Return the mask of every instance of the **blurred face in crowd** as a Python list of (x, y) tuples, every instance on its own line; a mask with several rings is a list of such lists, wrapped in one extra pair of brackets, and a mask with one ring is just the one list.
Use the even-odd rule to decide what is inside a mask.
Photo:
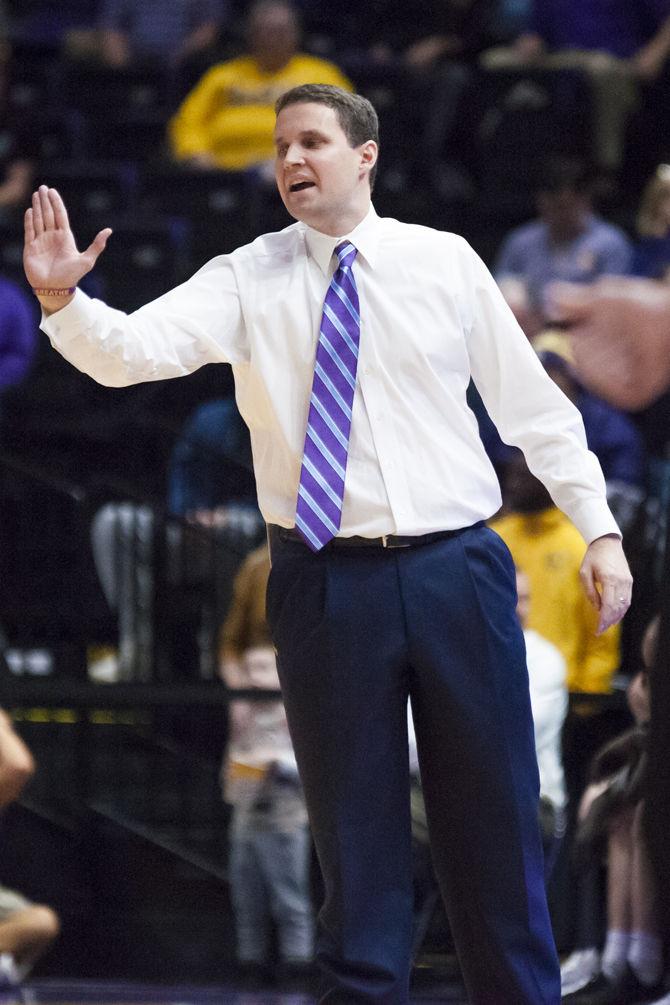
[(259, 3), (251, 12), (249, 24), (249, 45), (251, 53), (264, 70), (268, 72), (276, 72), (285, 66), (298, 51), (299, 39), (299, 29), (296, 15), (290, 6), (279, 3)]
[(367, 213), (370, 203), (369, 173), (377, 158), (377, 144), (371, 140), (353, 148), (341, 126), (335, 109), (317, 102), (304, 102), (285, 106), (278, 115), (275, 130), (276, 161), (275, 170), (278, 189), (288, 212), (296, 219), (304, 222), (322, 232), (336, 236), (344, 235), (360, 222)]
[(539, 193), (537, 199), (538, 210), (541, 218), (547, 226), (553, 240), (560, 243), (572, 240), (580, 234), (584, 228), (587, 215), (591, 210), (591, 205), (588, 196), (568, 188), (564, 188), (554, 191), (544, 191)]
[(523, 513), (535, 513), (554, 506), (549, 493), (539, 480), (532, 475), (522, 453), (512, 458), (505, 467), (503, 496), (506, 506), (512, 510)]
[(526, 628), (528, 619), (530, 606), (530, 585), (528, 577), (525, 573), (517, 568), (516, 577), (516, 582), (518, 601), (517, 599), (516, 613), (522, 628)]

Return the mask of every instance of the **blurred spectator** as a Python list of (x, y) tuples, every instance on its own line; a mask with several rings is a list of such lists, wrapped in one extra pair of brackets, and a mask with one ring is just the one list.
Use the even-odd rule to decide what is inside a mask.
[(649, 862), (642, 822), (648, 770), (647, 742), (650, 707), (648, 674), (652, 671), (656, 655), (659, 621), (657, 616), (647, 627), (642, 644), (643, 667), (632, 679), (627, 691), (628, 703), (635, 725), (605, 745), (594, 757), (590, 771), (590, 781), (580, 800), (577, 840), (582, 876), (592, 862), (599, 863), (602, 845), (606, 847), (607, 875), (607, 931), (602, 955), (598, 944), (590, 947), (591, 969), (582, 967), (580, 974), (567, 960), (562, 969), (564, 1000), (585, 1005), (625, 1005), (629, 1002), (649, 1001), (662, 990), (662, 947), (657, 925), (657, 898)]
[(517, 569), (517, 615), (524, 630), (532, 712), (540, 781), (540, 819), (545, 855), (545, 876), (550, 876), (565, 830), (565, 811), (567, 799), (562, 761), (561, 736), (568, 708), (568, 696), (566, 684), (566, 662), (557, 647), (527, 625), (533, 605), (529, 576)]
[(632, 275), (663, 281), (670, 283), (670, 164), (661, 164), (645, 188), (640, 201), (637, 219), (637, 231), (639, 240), (634, 249), (631, 271)]
[[(0, 886), (0, 994), (10, 992), (18, 987), (37, 960), (48, 948), (59, 933), (59, 919), (49, 907), (33, 904), (19, 893), (4, 887)], [(5, 711), (0, 708), (0, 811), (4, 809), (16, 800), (35, 771), (35, 765), (31, 754), (14, 729), (11, 720)]]
[(490, 524), (507, 544), (517, 567), (528, 576), (533, 601), (528, 615), (528, 626), (556, 646), (566, 660), (568, 689), (573, 692), (609, 693), (611, 679), (619, 664), (619, 629), (616, 625), (597, 637), (598, 616), (585, 597), (580, 585), (579, 572), (585, 546), (581, 536), (568, 519), (553, 503), (544, 486), (530, 473), (523, 455), (518, 451), (506, 466), (503, 482), (503, 498), (508, 512)]
[(416, 155), (408, 166), (413, 185), (425, 178), (437, 194), (446, 199), (467, 198), (472, 194), (472, 185), (462, 166), (462, 143), (456, 144), (454, 139), (469, 94), (474, 84), (473, 65), (481, 52), (493, 41), (495, 3), (490, 0), (420, 0), (412, 5), (411, 16), (404, 0), (377, 0), (365, 5), (366, 57), (369, 67), (362, 66), (363, 75), (369, 74), (371, 64), (396, 75), (397, 98), (394, 110), (399, 118), (398, 127), (403, 137), (414, 135), (418, 138)]
[(256, 512), (256, 489), (253, 471), (249, 432), (239, 413), (234, 397), (205, 402), (199, 406), (188, 419), (181, 431), (173, 449), (168, 478), (168, 510), (172, 515), (194, 517), (205, 523), (216, 522), (215, 511), (231, 503), (246, 504)]
[(608, 502), (623, 532), (632, 525), (644, 495), (645, 471), (645, 454), (642, 436), (629, 416), (584, 390), (577, 377), (568, 334), (545, 329), (532, 343), (548, 374), (580, 411), (584, 424), (588, 446), (599, 459), (606, 482)]
[(174, 661), (177, 636), (184, 652), (189, 648), (183, 644), (203, 614), (205, 600), (216, 599), (218, 559), (227, 531), (244, 543), (255, 540), (262, 522), (257, 506), (248, 431), (232, 397), (202, 403), (188, 419), (176, 439), (168, 469), (168, 513), (198, 525), (192, 529), (176, 520), (163, 522), (153, 507), (129, 502), (110, 502), (96, 512), (91, 529), (93, 553), (98, 575), (107, 601), (118, 618), (118, 653), (106, 647), (93, 651), (88, 674), (98, 681), (139, 679), (149, 681), (155, 668), (156, 567), (164, 546), (169, 585), (195, 594), (195, 609), (191, 610), (183, 597), (179, 624), (175, 626), (175, 640), (167, 626), (160, 641), (175, 641), (171, 656)]
[(594, 158), (599, 167), (615, 172), (621, 165), (626, 124), (638, 98), (638, 81), (653, 81), (661, 72), (670, 52), (670, 0), (610, 0), (606, 3), (594, 0), (534, 0), (527, 28), (510, 49), (488, 52), (484, 63), (490, 68), (534, 65), (550, 69), (578, 69), (587, 75), (592, 89)]
[(556, 280), (588, 282), (607, 274), (625, 274), (629, 271), (631, 252), (628, 240), (621, 230), (598, 217), (593, 210), (587, 168), (579, 161), (562, 157), (550, 157), (543, 163), (538, 180), (536, 198), (539, 218), (512, 231), (504, 241), (494, 268), (494, 274), (526, 334), (531, 338), (538, 333), (545, 320), (552, 320), (546, 294), (548, 284)]
[(273, 134), (275, 119), (274, 104), (278, 97), (289, 88), (306, 83), (323, 83), (336, 85), (351, 91), (351, 85), (334, 64), (299, 52), (300, 33), (297, 13), (291, 4), (280, 0), (261, 0), (250, 8), (248, 26), (249, 54), (220, 64), (210, 69), (185, 100), (170, 124), (169, 133), (175, 158), (197, 168), (239, 170), (271, 163), (274, 157)]
[[(224, 797), (233, 808), (229, 870), (237, 935), (238, 959), (242, 969), (253, 974), (268, 964), (270, 947), (270, 923), (276, 924), (282, 977), (295, 976), (308, 969), (313, 955), (313, 922), (309, 875), (310, 845), (306, 810), (281, 698), (273, 697), (263, 701), (230, 700), (230, 740), (222, 768)], [(222, 677), (229, 686), (279, 691), (275, 656), (265, 618), (265, 595), (270, 566), (267, 544), (248, 555), (235, 580), (233, 604), (222, 629)]]
[(176, 67), (191, 58), (213, 48), (227, 15), (227, 0), (142, 0), (141, 4), (133, 0), (103, 0), (100, 18), (102, 60), (110, 66), (123, 67), (134, 64)]
[(5, 390), (21, 382), (26, 375), (34, 359), (37, 347), (37, 321), (32, 300), (19, 287), (0, 276), (0, 424), (2, 419), (2, 395)]
[(266, 620), (265, 597), (270, 568), (267, 544), (265, 542), (248, 555), (236, 575), (233, 591), (233, 598), (221, 632), (220, 663), (221, 675), (230, 688), (247, 686), (241, 664), (244, 653), (248, 650), (271, 645), (270, 631)]

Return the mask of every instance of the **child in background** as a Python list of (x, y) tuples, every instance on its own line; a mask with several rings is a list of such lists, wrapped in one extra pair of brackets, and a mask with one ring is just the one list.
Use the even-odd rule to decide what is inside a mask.
[[(224, 797), (232, 806), (229, 871), (235, 918), (239, 964), (249, 975), (260, 974), (268, 963), (272, 922), (276, 928), (282, 975), (285, 979), (305, 975), (313, 957), (313, 920), (309, 878), (310, 842), (305, 806), (283, 705), (280, 698), (273, 696), (266, 701), (246, 701), (235, 699), (231, 702), (231, 739), (222, 771)], [(267, 645), (246, 650), (240, 662), (241, 686), (277, 692), (279, 687), (274, 650)]]

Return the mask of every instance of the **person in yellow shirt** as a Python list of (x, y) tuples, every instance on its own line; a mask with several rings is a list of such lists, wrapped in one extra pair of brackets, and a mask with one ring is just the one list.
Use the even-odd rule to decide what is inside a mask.
[(572, 523), (553, 503), (546, 490), (529, 471), (523, 457), (519, 454), (509, 462), (504, 479), (504, 498), (510, 512), (494, 520), (490, 525), (505, 541), (517, 566), (528, 576), (533, 602), (529, 613), (528, 626), (553, 643), (566, 659), (568, 689), (572, 692), (606, 693), (610, 691), (612, 676), (619, 666), (620, 648), (620, 629), (615, 625), (601, 635), (596, 635), (598, 616), (587, 600), (580, 585), (579, 572), (583, 554), (584, 542)]
[(275, 123), (274, 103), (286, 91), (295, 86), (308, 83), (319, 83), (335, 85), (351, 91), (354, 87), (334, 64), (298, 51), (300, 32), (297, 14), (292, 5), (284, 0), (262, 0), (251, 7), (248, 25), (249, 54), (212, 67), (186, 98), (169, 125), (169, 136), (174, 157), (195, 167), (239, 171), (274, 160), (273, 132)]

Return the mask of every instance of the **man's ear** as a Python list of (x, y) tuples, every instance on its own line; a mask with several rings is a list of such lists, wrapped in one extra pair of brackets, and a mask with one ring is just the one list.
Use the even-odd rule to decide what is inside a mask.
[(370, 140), (360, 146), (361, 163), (366, 169), (366, 174), (369, 174), (377, 161), (378, 155), (378, 146), (376, 142), (372, 140)]

